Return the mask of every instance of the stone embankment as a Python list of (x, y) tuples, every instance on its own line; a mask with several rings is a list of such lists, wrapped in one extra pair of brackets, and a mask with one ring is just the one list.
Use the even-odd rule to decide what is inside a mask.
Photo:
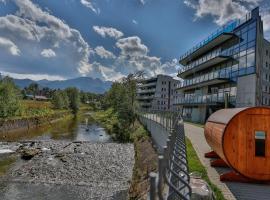
[(0, 143), (0, 147), (5, 146), (14, 151), (18, 158), (16, 162), (0, 180), (0, 200), (18, 199), (22, 200), (41, 199), (45, 199), (56, 200), (60, 199), (71, 200), (75, 199), (79, 200), (86, 199), (112, 199), (123, 200), (128, 198), (128, 192), (130, 184), (134, 162), (134, 148), (132, 144), (101, 143), (81, 142), (47, 141), (28, 141), (30, 142), (8, 143)]

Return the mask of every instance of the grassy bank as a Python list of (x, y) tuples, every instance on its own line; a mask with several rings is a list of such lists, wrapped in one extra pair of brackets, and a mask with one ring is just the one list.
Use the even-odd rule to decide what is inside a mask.
[(203, 179), (207, 182), (215, 194), (216, 199), (219, 200), (225, 200), (225, 199), (221, 191), (220, 190), (216, 185), (212, 184), (207, 174), (207, 172), (205, 168), (200, 161), (189, 139), (187, 137), (186, 140), (188, 161), (190, 173), (193, 172), (197, 172), (201, 174)]
[[(112, 134), (113, 139), (117, 140), (118, 133), (116, 128), (115, 128), (119, 122), (118, 115), (112, 108), (110, 108), (106, 110), (102, 110), (94, 112), (92, 116), (93, 116), (94, 120), (101, 124), (107, 131), (111, 136)], [(128, 142), (134, 142), (134, 141), (142, 138), (146, 138), (148, 137), (148, 133), (140, 123), (136, 120), (128, 129), (126, 134), (128, 135)]]
[[(48, 117), (52, 116), (56, 114), (60, 114), (71, 113), (71, 110), (65, 109), (55, 109), (50, 101), (45, 101), (27, 100), (21, 100), (20, 105), (21, 103), (22, 108), (21, 111), (20, 116), (11, 117), (6, 119), (6, 120), (23, 119), (31, 118), (36, 117)], [(81, 111), (85, 111), (90, 110), (90, 106), (85, 104), (81, 104), (80, 107), (79, 112)]]

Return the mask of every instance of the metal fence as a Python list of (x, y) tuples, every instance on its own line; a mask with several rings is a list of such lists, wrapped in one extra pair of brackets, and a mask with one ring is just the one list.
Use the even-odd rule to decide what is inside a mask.
[(191, 196), (191, 188), (189, 184), (190, 178), (188, 171), (188, 165), (186, 152), (186, 148), (184, 128), (183, 121), (179, 113), (175, 112), (155, 112), (139, 112), (139, 118), (142, 124), (144, 124), (151, 134), (154, 143), (160, 155), (158, 163), (158, 173), (150, 172), (150, 185), (149, 200), (155, 200), (157, 199), (162, 200), (176, 200), (180, 199), (189, 200)]

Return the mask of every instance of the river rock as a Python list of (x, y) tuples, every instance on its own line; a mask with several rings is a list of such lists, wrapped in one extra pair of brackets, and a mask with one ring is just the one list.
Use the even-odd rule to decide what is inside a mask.
[(33, 158), (33, 157), (41, 152), (40, 149), (30, 148), (25, 148), (21, 150), (21, 158), (25, 160), (29, 160)]
[[(103, 200), (107, 199), (123, 200), (128, 199), (128, 192), (132, 175), (134, 163), (134, 148), (132, 144), (102, 143), (80, 142), (82, 143), (61, 141), (37, 141), (33, 143), (24, 143), (22, 148), (17, 152), (23, 152), (31, 150), (29, 154), (33, 157), (26, 162), (17, 162), (14, 166), (5, 176), (5, 181), (0, 183), (4, 185), (0, 189), (0, 200), (8, 200), (12, 199), (17, 200), (28, 200), (45, 199), (56, 200), (60, 199), (71, 200), (75, 199), (78, 200), (92, 199)], [(50, 151), (42, 151), (43, 148), (50, 149)]]

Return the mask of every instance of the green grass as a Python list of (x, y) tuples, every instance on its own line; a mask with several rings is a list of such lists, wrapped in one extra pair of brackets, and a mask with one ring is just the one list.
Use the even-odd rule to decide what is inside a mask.
[(113, 128), (114, 124), (118, 123), (118, 121), (117, 114), (112, 110), (114, 109), (110, 108), (106, 110), (105, 111), (101, 110), (93, 113), (93, 118), (98, 122), (107, 130), (109, 134), (112, 134), (113, 130)]
[(207, 182), (213, 191), (217, 200), (225, 200), (225, 199), (221, 191), (217, 186), (212, 183), (211, 182), (207, 174), (207, 172), (205, 168), (200, 161), (189, 139), (187, 137), (186, 140), (187, 149), (187, 153), (188, 161), (190, 174), (192, 172), (197, 172), (201, 174), (203, 179)]
[[(116, 112), (111, 108), (110, 108), (106, 110), (100, 110), (93, 113), (92, 117), (106, 129), (108, 133), (113, 135), (117, 135), (117, 133), (114, 133), (114, 129), (113, 128), (115, 124), (119, 123), (118, 116)], [(145, 137), (149, 135), (149, 134), (140, 123), (136, 120), (127, 130), (127, 134), (129, 135), (129, 142), (133, 142), (137, 139), (140, 139)]]
[(16, 158), (11, 156), (11, 157), (6, 158), (2, 160), (0, 160), (0, 176), (4, 175), (12, 164), (16, 161)]

